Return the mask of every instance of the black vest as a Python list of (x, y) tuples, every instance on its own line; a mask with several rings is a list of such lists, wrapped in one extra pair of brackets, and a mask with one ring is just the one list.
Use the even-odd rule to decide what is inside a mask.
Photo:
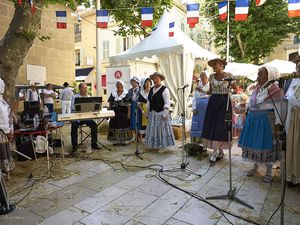
[(160, 112), (164, 110), (164, 108), (163, 108), (165, 103), (164, 102), (163, 96), (162, 94), (166, 87), (164, 86), (162, 86), (154, 95), (153, 92), (154, 87), (151, 88), (148, 97), (148, 99), (150, 103), (150, 111), (155, 110), (153, 111)]

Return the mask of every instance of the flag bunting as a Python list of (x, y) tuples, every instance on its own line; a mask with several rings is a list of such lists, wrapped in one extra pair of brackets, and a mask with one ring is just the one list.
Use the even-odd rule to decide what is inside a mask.
[(56, 27), (59, 29), (66, 29), (67, 27), (67, 12), (65, 11), (56, 11), (56, 20), (57, 22)]
[(173, 37), (174, 35), (175, 26), (175, 22), (171, 22), (170, 24), (169, 22), (169, 37)]
[(97, 28), (106, 28), (108, 27), (109, 17), (108, 10), (106, 10), (100, 9), (102, 10), (98, 10), (96, 11), (97, 17)]
[[(199, 3), (191, 3), (193, 4), (188, 4), (186, 5), (187, 11), (187, 24), (189, 24), (191, 29), (191, 24), (195, 24), (194, 25), (198, 23), (199, 21)], [(192, 25), (192, 27), (196, 27), (194, 26)]]
[(141, 17), (142, 23), (140, 24), (144, 27), (151, 27), (153, 23), (153, 7), (144, 7), (142, 8), (141, 9)]
[(300, 17), (300, 0), (288, 0), (288, 16), (291, 17)]
[(235, 20), (238, 21), (243, 21), (247, 20), (248, 16), (249, 6), (249, 0), (236, 0), (235, 15)]
[(223, 21), (227, 19), (227, 1), (222, 2), (218, 3), (219, 15), (220, 20), (224, 20)]

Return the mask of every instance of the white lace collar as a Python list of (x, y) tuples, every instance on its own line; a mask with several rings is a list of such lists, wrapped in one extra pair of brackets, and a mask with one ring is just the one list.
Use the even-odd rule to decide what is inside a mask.
[(118, 96), (117, 91), (113, 91), (112, 93), (112, 97), (113, 96), (115, 101), (119, 101), (126, 97), (126, 96), (128, 92), (125, 88), (120, 96)]

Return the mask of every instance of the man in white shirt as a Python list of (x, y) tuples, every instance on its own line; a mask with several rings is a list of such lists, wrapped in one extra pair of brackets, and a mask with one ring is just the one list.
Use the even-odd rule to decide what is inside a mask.
[(62, 114), (70, 114), (71, 112), (71, 105), (72, 99), (74, 95), (72, 90), (68, 87), (70, 85), (66, 82), (63, 84), (64, 88), (61, 92), (59, 98), (60, 96), (62, 108)]
[(53, 111), (53, 99), (55, 96), (55, 94), (53, 90), (52, 89), (52, 84), (48, 83), (46, 86), (47, 89), (43, 90), (44, 101), (44, 105), (48, 108), (49, 113), (52, 113)]
[[(91, 130), (91, 148), (95, 150), (98, 150), (102, 148), (97, 144), (97, 125), (95, 121), (93, 120), (84, 120), (82, 121), (75, 121), (71, 122), (71, 134), (72, 150), (72, 154), (74, 154), (77, 152), (78, 146), (78, 130), (79, 126), (83, 125), (87, 125)], [(87, 84), (85, 83), (80, 83), (79, 86), (79, 91), (81, 92), (73, 96), (71, 105), (72, 109), (73, 111), (74, 109), (74, 104), (75, 98), (87, 97), (91, 97), (87, 94)]]
[(39, 101), (40, 101), (40, 99), (39, 95), (37, 91), (36, 85), (35, 84), (31, 84), (30, 87), (30, 88), (27, 92), (26, 97), (26, 101), (32, 102)]

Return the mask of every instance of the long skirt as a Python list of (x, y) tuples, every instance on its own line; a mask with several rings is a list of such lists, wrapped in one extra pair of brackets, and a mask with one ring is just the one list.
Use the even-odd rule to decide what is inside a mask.
[(191, 140), (193, 140), (197, 138), (201, 138), (202, 136), (202, 130), (206, 112), (207, 107), (208, 103), (208, 98), (198, 98), (196, 101), (196, 111), (197, 112), (193, 113), (191, 129), (190, 134)]
[(293, 183), (294, 184), (300, 184), (300, 108), (294, 107), (291, 112), (291, 119), (288, 132), (287, 139), (287, 164), (286, 162), (287, 168), (287, 180)]
[(115, 113), (115, 117), (110, 119), (109, 126), (109, 130), (108, 134), (107, 139), (114, 144), (126, 144), (130, 143), (133, 139), (132, 132), (130, 128), (130, 122), (127, 117), (128, 115), (128, 110), (127, 106), (118, 106), (113, 108), (113, 109)]
[[(227, 105), (227, 100), (228, 94), (213, 94), (209, 99), (202, 131), (203, 145), (208, 148), (215, 149), (229, 149), (230, 145), (228, 141), (228, 126), (225, 121), (225, 117)], [(231, 101), (229, 101), (229, 112), (231, 115), (232, 111)], [(230, 140), (233, 138), (231, 134)]]
[(273, 110), (266, 110), (262, 111), (249, 111), (247, 115), (245, 123), (241, 134), (239, 140), (239, 145), (242, 149), (242, 157), (248, 159), (252, 160), (259, 163), (260, 162), (266, 163), (267, 162), (274, 162), (280, 159), (280, 153), (277, 147), (275, 135), (275, 115)]
[(173, 146), (175, 145), (175, 141), (173, 131), (171, 124), (171, 121), (169, 116), (165, 119), (163, 119), (163, 111), (158, 113), (154, 111), (150, 111), (148, 117), (148, 124), (146, 130), (145, 143), (148, 147), (153, 148), (161, 148), (163, 149), (169, 146)]
[[(132, 100), (130, 108), (131, 110), (130, 122), (130, 126), (132, 130), (135, 130), (136, 126), (136, 121), (137, 123), (137, 127), (141, 127), (140, 126), (141, 110), (137, 107), (137, 102), (133, 101)], [(137, 116), (136, 114), (137, 112)]]
[[(147, 120), (146, 114), (143, 114), (140, 112), (140, 116), (141, 115), (139, 119), (139, 125), (138, 129), (140, 134), (145, 134), (146, 129), (148, 122), (148, 118)], [(146, 111), (147, 113), (147, 103), (143, 103), (142, 102), (141, 107), (145, 113)], [(140, 111), (140, 109), (138, 110)]]
[(0, 132), (0, 169), (5, 172), (8, 172), (13, 170), (15, 166), (12, 156), (11, 151), (7, 137), (7, 135), (1, 131)]

